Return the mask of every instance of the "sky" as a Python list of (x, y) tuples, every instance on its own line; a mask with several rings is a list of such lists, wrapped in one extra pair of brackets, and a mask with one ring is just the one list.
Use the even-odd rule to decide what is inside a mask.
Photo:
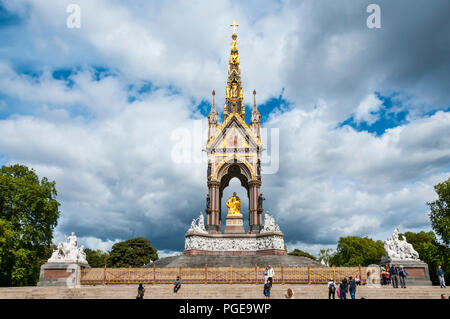
[[(34, 169), (38, 175), (56, 181), (61, 215), (54, 233), (54, 243), (63, 241), (64, 235), (74, 231), (86, 248), (108, 250), (116, 242), (136, 237), (147, 237), (162, 256), (180, 253), (184, 247), (184, 235), (193, 219), (204, 209), (207, 190), (205, 152), (207, 120), (214, 88), (219, 112), (223, 110), (232, 29), (228, 26), (236, 19), (245, 104), (249, 115), (255, 90), (266, 139), (268, 163), (263, 162), (262, 189), (265, 207), (275, 218), (283, 232), (289, 250), (296, 248), (315, 254), (322, 248), (335, 248), (341, 236), (364, 236), (385, 240), (397, 226), (401, 232), (431, 230), (426, 203), (438, 198), (432, 187), (450, 177), (450, 2), (446, 0), (424, 1), (328, 1), (246, 0), (190, 1), (46, 0), (0, 1), (0, 165), (23, 164)], [(366, 21), (371, 14), (366, 9), (371, 2), (380, 6), (381, 28), (368, 28)], [(69, 4), (77, 4), (80, 10), (80, 27), (71, 28)], [(224, 200), (235, 190), (244, 199), (245, 191), (235, 178), (225, 191)]]

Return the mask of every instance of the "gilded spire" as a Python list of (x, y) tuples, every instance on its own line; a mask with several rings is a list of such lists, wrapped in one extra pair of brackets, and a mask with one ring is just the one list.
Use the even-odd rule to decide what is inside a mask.
[(240, 26), (238, 25), (240, 24), (237, 24), (235, 20), (234, 20), (232, 24), (229, 25), (232, 27), (233, 27), (233, 34), (236, 34), (236, 27)]
[(243, 118), (245, 118), (245, 109), (243, 101), (243, 89), (241, 86), (241, 79), (240, 60), (237, 41), (236, 27), (239, 26), (234, 20), (232, 24), (229, 25), (234, 28), (233, 29), (231, 48), (228, 71), (228, 77), (226, 91), (226, 103), (224, 107), (224, 118), (233, 113), (239, 114)]

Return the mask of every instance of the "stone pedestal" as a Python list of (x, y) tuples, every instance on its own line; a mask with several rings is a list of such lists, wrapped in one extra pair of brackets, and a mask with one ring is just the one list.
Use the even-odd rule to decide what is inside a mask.
[(81, 273), (81, 269), (86, 268), (90, 268), (89, 264), (77, 263), (67, 263), (63, 262), (59, 263), (52, 262), (50, 263), (46, 263), (41, 266), (39, 282), (38, 282), (37, 286), (53, 286), (74, 287), (80, 285)]
[(286, 255), (286, 251), (284, 249), (284, 242), (283, 233), (279, 232), (269, 232), (261, 234), (232, 233), (224, 234), (206, 234), (193, 232), (186, 234), (185, 247), (183, 255), (189, 255), (193, 256), (200, 255), (258, 255)]
[(402, 265), (408, 274), (407, 279), (407, 286), (432, 286), (432, 283), (429, 276), (429, 270), (427, 264), (420, 260), (411, 260), (391, 259), (384, 256), (381, 260), (381, 266), (390, 265), (400, 268)]
[(226, 217), (226, 224), (225, 228), (224, 233), (228, 234), (229, 233), (245, 233), (243, 222), (243, 215), (231, 215)]

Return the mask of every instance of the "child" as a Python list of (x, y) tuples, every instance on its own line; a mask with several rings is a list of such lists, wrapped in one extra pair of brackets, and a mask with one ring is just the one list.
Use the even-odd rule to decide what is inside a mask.
[(270, 299), (270, 288), (271, 288), (269, 283), (267, 281), (264, 285), (264, 294), (266, 297), (266, 299)]
[(181, 281), (180, 276), (177, 276), (177, 278), (175, 282), (174, 283), (174, 293), (177, 293), (178, 291), (181, 287)]
[(145, 289), (142, 284), (143, 283), (140, 283), (138, 289), (138, 293), (136, 299), (143, 299), (145, 291)]

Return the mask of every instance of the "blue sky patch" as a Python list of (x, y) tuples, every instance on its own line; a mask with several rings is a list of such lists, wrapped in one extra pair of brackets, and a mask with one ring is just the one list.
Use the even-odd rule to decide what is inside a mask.
[[(261, 123), (264, 123), (269, 117), (270, 113), (276, 110), (280, 110), (283, 112), (290, 109), (290, 102), (283, 98), (284, 88), (282, 92), (277, 98), (272, 98), (268, 99), (265, 103), (259, 105), (257, 100), (257, 105), (258, 109), (261, 114)], [(196, 109), (204, 116), (207, 117), (211, 109), (211, 105), (210, 101), (203, 100), (197, 105)], [(245, 119), (246, 123), (251, 123), (251, 114), (253, 107), (253, 101), (249, 106), (248, 103), (245, 107)], [(219, 123), (223, 118), (223, 112), (219, 112)]]
[(338, 127), (342, 127), (347, 125), (353, 128), (358, 131), (366, 131), (370, 133), (374, 133), (378, 136), (383, 135), (386, 130), (392, 128), (408, 123), (406, 118), (409, 112), (407, 111), (405, 107), (402, 103), (396, 100), (394, 104), (395, 94), (389, 97), (383, 96), (377, 92), (375, 92), (378, 98), (383, 101), (382, 106), (377, 112), (373, 113), (378, 115), (378, 119), (374, 123), (370, 124), (366, 122), (362, 122), (358, 124), (355, 120), (353, 115), (339, 124)]

